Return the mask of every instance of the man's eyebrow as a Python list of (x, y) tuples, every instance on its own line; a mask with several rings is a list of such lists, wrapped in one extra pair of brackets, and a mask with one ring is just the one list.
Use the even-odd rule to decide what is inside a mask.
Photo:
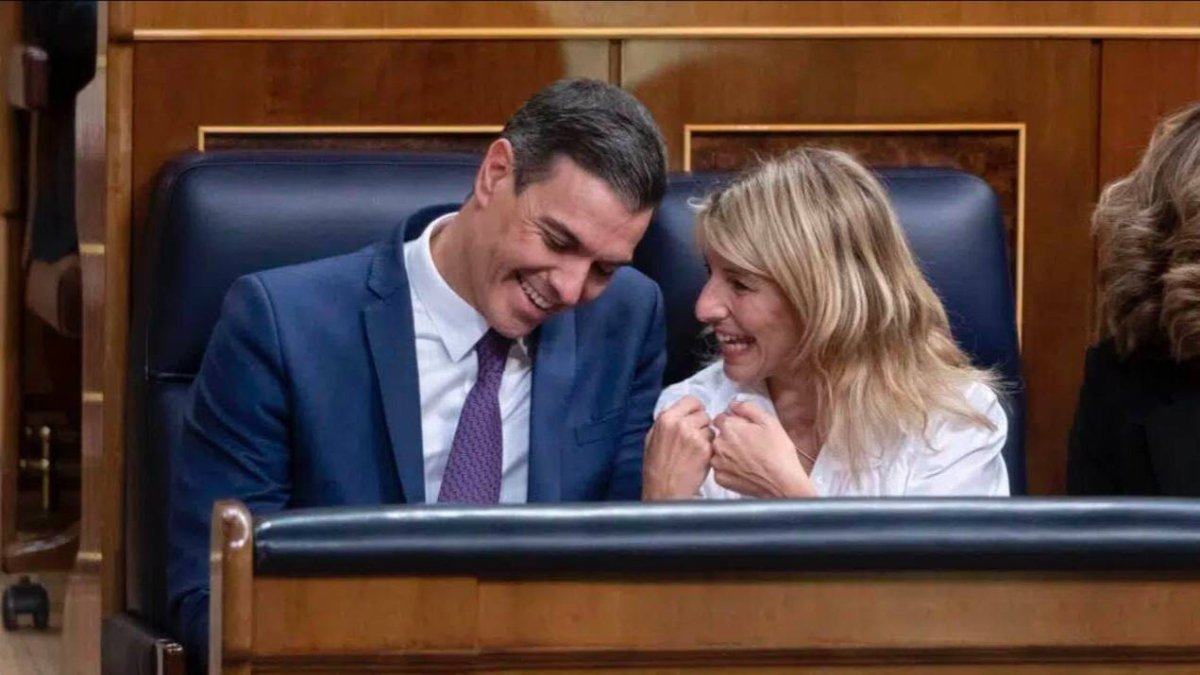
[[(541, 216), (538, 220), (541, 225), (551, 231), (553, 235), (561, 239), (564, 247), (569, 249), (582, 250), (590, 256), (593, 252), (586, 248), (573, 232), (562, 222), (551, 216)], [(601, 260), (605, 264), (615, 266), (624, 266), (632, 263), (632, 259), (621, 258), (615, 259)]]

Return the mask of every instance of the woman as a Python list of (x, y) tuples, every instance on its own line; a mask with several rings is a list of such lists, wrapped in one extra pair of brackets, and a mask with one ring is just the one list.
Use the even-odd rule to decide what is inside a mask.
[(882, 186), (870, 172), (843, 152), (802, 148), (759, 166), (707, 200), (697, 216), (697, 235), (711, 274), (696, 304), (697, 317), (713, 330), (721, 358), (689, 379), (667, 388), (660, 397), (646, 449), (643, 496), (647, 500), (817, 497), (824, 496), (1008, 495), (1008, 476), (1001, 453), (1008, 424), (987, 372), (974, 368), (953, 341), (943, 307), (917, 267)]
[(1101, 494), (1200, 496), (1200, 331), (1200, 105), (1194, 105), (1162, 120), (1136, 170), (1104, 189), (1092, 220), (1100, 245), (1100, 284), (1108, 336), (1089, 350), (1074, 425), (1069, 438), (1068, 493)]

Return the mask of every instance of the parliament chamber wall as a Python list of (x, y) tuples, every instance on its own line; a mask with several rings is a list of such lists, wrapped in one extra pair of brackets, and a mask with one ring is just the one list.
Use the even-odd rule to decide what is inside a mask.
[(94, 672), (99, 617), (122, 610), (131, 580), (123, 570), (127, 543), (122, 525), (127, 476), (123, 455), (131, 267), (145, 233), (150, 193), (163, 163), (185, 151), (267, 147), (466, 150), (481, 148), (522, 101), (548, 82), (567, 75), (604, 79), (630, 90), (650, 108), (666, 136), (672, 171), (739, 168), (755, 155), (806, 142), (849, 148), (875, 165), (952, 165), (980, 175), (997, 191), (1004, 209), (1017, 301), (1027, 399), (1027, 480), (1034, 496), (1063, 493), (1067, 441), (1086, 348), (1098, 335), (1094, 246), (1089, 231), (1089, 214), (1102, 185), (1132, 168), (1157, 118), (1200, 94), (1200, 3), (791, 2), (451, 2), (385, 3), (112, 2), (108, 3), (100, 141), (84, 155), (106, 191), (87, 194), (94, 217), (80, 219), (84, 288), (83, 405), (83, 515), (80, 548), (68, 594), (67, 641), (76, 672)]

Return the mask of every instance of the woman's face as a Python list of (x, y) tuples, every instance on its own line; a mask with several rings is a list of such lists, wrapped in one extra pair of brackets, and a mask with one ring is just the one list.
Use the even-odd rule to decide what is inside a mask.
[(713, 328), (724, 362), (725, 374), (737, 383), (747, 384), (786, 374), (800, 335), (799, 324), (791, 307), (777, 285), (768, 279), (737, 269), (709, 249), (705, 254), (710, 276), (696, 303), (696, 317)]

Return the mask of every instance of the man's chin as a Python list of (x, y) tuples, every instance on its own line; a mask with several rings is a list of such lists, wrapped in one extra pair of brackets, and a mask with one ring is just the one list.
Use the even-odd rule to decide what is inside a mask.
[(516, 340), (524, 337), (534, 330), (522, 324), (516, 324), (510, 321), (498, 324), (489, 326), (496, 332), (510, 339)]
[(489, 321), (489, 325), (495, 330), (506, 337), (513, 339), (523, 338), (538, 328), (546, 317), (528, 317), (516, 312), (509, 312), (499, 317), (494, 321)]
[(529, 300), (518, 286), (514, 297), (505, 298), (506, 302), (493, 315), (497, 321), (489, 321), (490, 325), (499, 332), (509, 337), (516, 338), (530, 334), (555, 313), (541, 310)]

